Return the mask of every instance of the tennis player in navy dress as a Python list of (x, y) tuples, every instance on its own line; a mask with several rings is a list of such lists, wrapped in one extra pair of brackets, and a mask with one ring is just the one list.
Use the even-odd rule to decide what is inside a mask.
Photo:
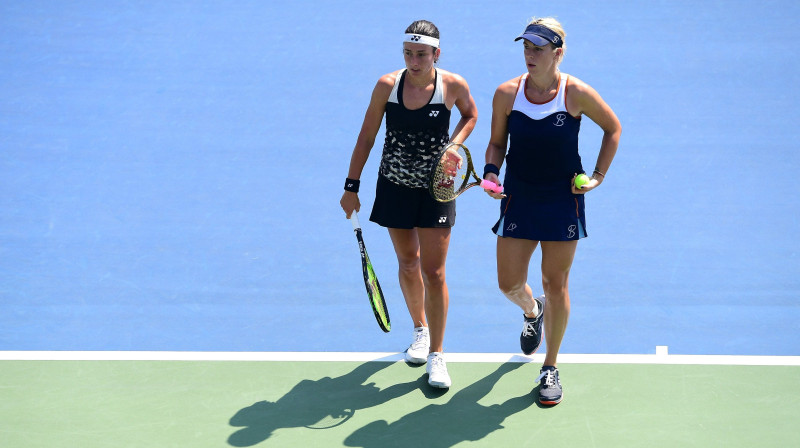
[[(500, 201), (500, 216), (493, 229), (497, 237), (497, 258), (498, 284), (503, 294), (523, 310), (524, 324), (520, 339), (521, 350), (528, 356), (537, 350), (541, 342), (543, 326), (547, 345), (545, 360), (540, 371), (538, 401), (553, 406), (561, 401), (563, 392), (557, 367), (557, 356), (566, 330), (570, 307), (568, 280), (578, 240), (587, 236), (584, 196), (601, 185), (617, 150), (622, 127), (615, 114), (595, 90), (582, 81), (558, 70), (566, 49), (564, 28), (553, 18), (533, 19), (516, 40), (522, 40), (527, 72), (500, 85), (494, 95), (490, 143), (487, 148), (484, 178), (497, 183), (501, 168), (505, 161), (504, 194), (486, 193)], [(580, 189), (574, 187), (574, 178), (584, 171), (578, 148), (578, 136), (583, 116), (587, 116), (604, 131), (597, 160), (589, 182)], [(540, 244), (542, 257), (541, 272), (544, 295), (536, 298), (527, 281), (529, 265), (533, 253)]]

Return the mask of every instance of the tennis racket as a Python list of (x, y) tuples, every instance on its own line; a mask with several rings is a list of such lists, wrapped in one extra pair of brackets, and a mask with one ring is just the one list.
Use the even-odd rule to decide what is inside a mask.
[(447, 202), (451, 201), (468, 189), (475, 186), (479, 186), (497, 193), (502, 193), (503, 187), (487, 180), (481, 179), (475, 171), (469, 150), (463, 144), (455, 143), (448, 143), (436, 159), (436, 163), (431, 172), (429, 180), (429, 190), (434, 199), (440, 202)]
[(389, 332), (391, 328), (390, 320), (387, 307), (378, 280), (371, 263), (362, 236), (362, 230), (355, 211), (353, 211), (350, 218), (351, 223), (355, 232), (360, 250), (364, 282), (366, 287), (367, 294), (373, 311), (380, 328), (385, 332)]

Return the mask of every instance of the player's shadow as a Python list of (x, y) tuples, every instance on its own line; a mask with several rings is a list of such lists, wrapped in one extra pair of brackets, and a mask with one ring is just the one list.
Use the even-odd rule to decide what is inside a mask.
[(414, 434), (421, 446), (428, 448), (440, 448), (451, 447), (461, 442), (481, 440), (496, 430), (504, 428), (502, 424), (505, 419), (536, 404), (536, 396), (528, 390), (521, 396), (510, 398), (501, 404), (483, 405), (477, 403), (487, 395), (502, 376), (522, 366), (522, 363), (505, 363), (486, 377), (454, 394), (448, 402), (443, 404), (432, 404), (412, 413), (406, 415), (391, 424), (384, 420), (374, 421), (358, 429), (345, 439), (345, 446), (371, 448), (397, 446), (398, 440), (406, 440), (409, 434)]
[(427, 385), (424, 378), (409, 382), (396, 384), (381, 390), (373, 383), (364, 384), (368, 378), (379, 371), (393, 365), (389, 362), (368, 362), (360, 365), (352, 371), (336, 378), (326, 377), (316, 380), (302, 380), (276, 402), (260, 401), (238, 411), (229, 421), (230, 426), (243, 428), (230, 435), (227, 442), (232, 446), (246, 447), (258, 444), (268, 439), (275, 430), (282, 428), (295, 428), (302, 427), (322, 429), (340, 425), (349, 419), (357, 410), (369, 408), (381, 404)]

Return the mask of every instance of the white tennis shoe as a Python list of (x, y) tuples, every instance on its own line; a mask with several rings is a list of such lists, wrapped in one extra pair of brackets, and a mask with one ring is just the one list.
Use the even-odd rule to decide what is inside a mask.
[(430, 347), (430, 339), (428, 327), (416, 327), (414, 330), (414, 341), (408, 348), (405, 354), (405, 358), (407, 362), (415, 364), (423, 364), (426, 362)]
[(438, 388), (449, 388), (451, 385), (451, 380), (447, 370), (445, 361), (441, 352), (433, 352), (428, 355), (427, 360), (427, 365), (426, 369), (429, 376), (428, 378), (428, 382), (430, 386)]

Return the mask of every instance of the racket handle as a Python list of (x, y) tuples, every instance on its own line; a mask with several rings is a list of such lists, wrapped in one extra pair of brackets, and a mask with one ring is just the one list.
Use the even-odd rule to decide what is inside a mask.
[(503, 191), (503, 187), (498, 185), (491, 181), (485, 179), (481, 181), (480, 185), (482, 188), (490, 190), (496, 193), (502, 193)]
[(359, 223), (356, 211), (354, 210), (351, 215), (349, 219), (352, 225), (354, 230), (358, 230), (361, 229), (360, 223)]

